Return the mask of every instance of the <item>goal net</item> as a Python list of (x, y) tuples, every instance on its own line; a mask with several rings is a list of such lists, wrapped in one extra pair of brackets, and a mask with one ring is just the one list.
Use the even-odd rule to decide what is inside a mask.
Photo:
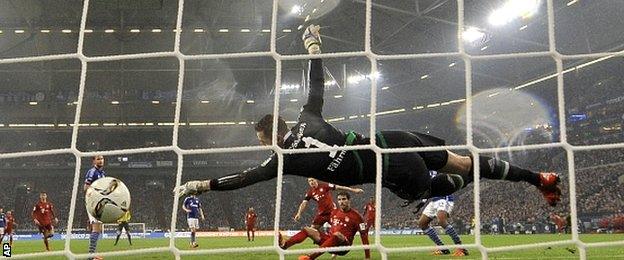
[[(567, 44), (577, 45), (577, 40), (556, 30), (567, 25), (557, 17), (588, 1), (513, 1), (500, 7), (503, 12), (491, 17), (488, 29), (472, 27), (487, 15), (478, 1), (393, 1), (284, 0), (262, 1), (261, 12), (248, 6), (259, 1), (198, 1), (181, 0), (173, 1), (71, 1), (72, 12), (64, 12), (57, 22), (62, 23), (70, 13), (79, 13), (81, 18), (66, 25), (74, 28), (47, 27), (13, 28), (10, 21), (0, 25), (0, 44), (8, 46), (0, 59), (3, 76), (21, 75), (33, 85), (73, 82), (77, 88), (65, 92), (46, 85), (41, 95), (34, 86), (28, 99), (12, 93), (1, 96), (4, 102), (26, 103), (12, 108), (0, 124), (3, 140), (20, 140), (21, 134), (30, 131), (44, 141), (0, 148), (3, 171), (30, 174), (26, 169), (75, 169), (70, 177), (49, 177), (51, 185), (65, 185), (67, 212), (60, 224), (66, 229), (62, 251), (16, 254), (13, 258), (38, 258), (61, 255), (71, 260), (96, 256), (76, 249), (74, 231), (84, 227), (84, 173), (91, 165), (90, 156), (105, 155), (110, 176), (125, 176), (134, 202), (157, 213), (144, 217), (159, 227), (169, 244), (133, 250), (97, 252), (97, 256), (110, 257), (165, 253), (180, 260), (183, 256), (270, 252), (284, 259), (299, 254), (331, 250), (336, 248), (281, 250), (275, 236), (271, 245), (184, 250), (175, 242), (189, 237), (180, 198), (171, 196), (171, 189), (191, 179), (220, 177), (233, 169), (256, 165), (269, 150), (276, 153), (279, 160), (277, 178), (264, 186), (265, 190), (244, 197), (246, 204), (229, 203), (234, 193), (210, 194), (211, 199), (225, 202), (206, 211), (207, 222), (200, 222), (200, 230), (224, 226), (242, 229), (243, 213), (252, 203), (270, 201), (257, 221), (262, 228), (276, 231), (299, 224), (292, 221), (291, 204), (300, 202), (291, 178), (283, 175), (284, 155), (369, 150), (376, 154), (376, 181), (369, 194), (377, 200), (372, 244), (345, 247), (353, 252), (371, 248), (375, 258), (392, 259), (394, 255), (430, 251), (437, 247), (404, 243), (395, 247), (384, 243), (384, 225), (396, 222), (402, 229), (407, 221), (388, 218), (396, 211), (396, 199), (388, 199), (382, 189), (383, 157), (388, 154), (451, 150), (474, 157), (495, 155), (505, 157), (557, 149), (556, 158), (549, 153), (534, 155), (558, 167), (565, 183), (563, 210), (570, 217), (571, 235), (561, 240), (515, 245), (486, 245), (482, 238), (482, 225), (494, 186), (479, 180), (479, 165), (474, 165), (474, 184), (463, 194), (472, 200), (465, 209), (468, 218), (474, 216), (474, 239), (462, 245), (447, 245), (450, 249), (463, 247), (486, 259), (498, 253), (559, 246), (577, 247), (580, 259), (587, 259), (589, 249), (624, 246), (624, 241), (586, 242), (579, 237), (579, 201), (589, 197), (579, 197), (577, 186), (594, 165), (578, 159), (577, 154), (596, 151), (607, 153), (624, 148), (620, 122), (606, 121), (595, 134), (605, 137), (597, 142), (579, 141), (586, 132), (582, 111), (597, 106), (619, 104), (623, 99), (620, 79), (608, 92), (609, 99), (590, 101), (574, 96), (601, 91), (597, 81), (591, 90), (572, 90), (586, 68), (622, 59), (624, 52), (617, 46), (577, 52)], [(263, 113), (283, 116), (292, 124), (306, 97), (305, 69), (293, 69), (311, 58), (323, 58), (326, 62), (325, 120), (344, 129), (359, 129), (368, 136), (389, 128), (406, 128), (435, 135), (456, 134), (445, 146), (425, 147), (383, 148), (373, 137), (370, 144), (306, 149), (282, 149), (277, 143), (277, 120), (273, 125), (271, 146), (259, 146), (249, 130)], [(323, 25), (323, 55), (308, 55), (301, 49), (301, 31), (312, 22)], [(9, 196), (15, 206), (36, 200), (33, 192), (47, 185), (34, 181), (13, 180), (16, 187)], [(22, 48), (38, 47), (29, 40), (54, 34), (48, 41), (63, 46), (24, 54)], [(31, 18), (14, 17), (14, 21), (31, 21), (50, 7), (34, 9), (17, 2), (5, 10), (29, 10)], [(537, 37), (510, 35), (497, 26), (515, 22), (518, 35), (541, 26)], [(536, 2), (541, 15), (537, 22), (524, 24), (536, 11), (517, 2)], [(146, 238), (145, 223), (130, 223), (131, 235)], [(14, 158), (59, 158), (68, 163), (42, 161), (11, 163)], [(115, 238), (117, 225), (104, 225), (104, 238)], [(239, 19), (263, 22), (252, 29), (238, 23)], [(605, 20), (604, 28), (620, 20), (618, 14)], [(447, 36), (430, 36), (433, 24)], [(497, 50), (495, 45), (521, 46), (514, 50)], [(599, 111), (603, 115), (622, 112), (609, 107)], [(112, 18), (116, 24), (110, 28), (98, 23)], [(411, 39), (400, 38), (413, 30), (420, 32)], [(69, 111), (49, 117), (49, 109)], [(150, 24), (155, 17), (166, 19), (161, 25)], [(550, 99), (548, 108), (540, 107), (540, 99)], [(597, 167), (610, 167), (622, 162), (605, 162)], [(149, 10), (153, 16), (141, 16), (138, 10)], [(235, 30), (244, 40), (229, 38)], [(52, 96), (58, 101), (50, 106), (45, 102)], [(203, 22), (224, 21), (207, 27)], [(623, 34), (603, 32), (600, 37)], [(582, 108), (571, 104), (588, 101)], [(155, 129), (155, 133), (145, 134), (143, 129)], [(10, 83), (19, 89), (21, 80)], [(548, 214), (542, 210), (528, 215)], [(26, 112), (26, 119), (14, 115)], [(146, 200), (134, 200), (138, 193)], [(526, 205), (514, 205), (519, 212)], [(621, 74), (621, 68), (608, 73)], [(44, 72), (32, 76), (32, 70)], [(416, 228), (416, 220), (408, 224)]]
[(115, 224), (103, 224), (102, 238), (109, 239), (115, 239), (120, 232), (121, 234), (121, 239), (127, 237), (127, 233), (128, 231), (132, 237), (146, 238), (146, 234), (145, 223), (128, 223), (129, 229), (127, 232), (125, 229), (119, 230), (119, 225)]

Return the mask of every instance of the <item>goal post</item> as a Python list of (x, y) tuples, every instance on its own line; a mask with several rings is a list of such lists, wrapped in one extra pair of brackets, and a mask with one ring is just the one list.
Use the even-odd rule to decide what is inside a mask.
[[(146, 232), (145, 223), (128, 223), (129, 229), (129, 231), (133, 238), (135, 237), (146, 238)], [(116, 238), (118, 230), (118, 224), (114, 223), (116, 224), (103, 224), (102, 229), (102, 237), (106, 239), (108, 238), (112, 238), (112, 239)], [(125, 238), (126, 231), (124, 228), (121, 232), (123, 238), (124, 236)]]

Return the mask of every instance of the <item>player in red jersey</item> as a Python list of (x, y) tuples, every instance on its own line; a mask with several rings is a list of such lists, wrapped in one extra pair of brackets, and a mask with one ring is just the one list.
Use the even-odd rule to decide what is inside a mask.
[(335, 207), (332, 196), (331, 190), (338, 190), (349, 191), (355, 193), (361, 193), (364, 191), (359, 188), (352, 188), (344, 186), (336, 185), (329, 183), (320, 182), (314, 178), (308, 178), (308, 182), (310, 187), (306, 194), (304, 199), (299, 206), (296, 214), (293, 219), (296, 221), (300, 220), (302, 212), (306, 209), (308, 203), (311, 199), (317, 202), (317, 213), (313, 220), (311, 227), (318, 230), (324, 223), (329, 222), (331, 212)]
[(7, 211), (6, 216), (6, 222), (7, 222), (6, 226), (5, 235), (8, 236), (9, 236), (9, 245), (12, 246), (13, 244), (13, 240), (14, 226), (15, 226), (19, 225), (15, 222), (15, 219), (13, 215), (13, 211)]
[[(246, 213), (245, 218), (245, 222), (247, 234), (248, 241), (254, 241), (255, 237), (255, 227), (257, 216), (253, 207), (250, 207)], [(251, 231), (251, 235), (250, 237), (250, 233)]]
[(50, 251), (48, 239), (54, 236), (54, 229), (53, 224), (59, 223), (54, 213), (54, 207), (52, 203), (47, 200), (47, 192), (41, 192), (39, 196), (40, 200), (33, 208), (32, 216), (35, 224), (38, 226), (39, 230), (43, 235), (43, 240), (47, 251)]
[(558, 234), (565, 233), (566, 223), (565, 219), (558, 215), (554, 213), (550, 213), (550, 217), (551, 221), (556, 225), (557, 232), (560, 233)]
[[(366, 230), (366, 224), (361, 216), (356, 210), (351, 208), (350, 196), (349, 193), (342, 191), (337, 195), (338, 207), (331, 211), (330, 220), (331, 227), (329, 233), (320, 232), (316, 229), (306, 227), (286, 241), (283, 241), (281, 234), (279, 234), (279, 243), (281, 248), (286, 249), (294, 245), (302, 242), (308, 237), (322, 248), (325, 247), (348, 246), (352, 244), (356, 232), (360, 233), (362, 242), (365, 246), (369, 244), (368, 237)], [(315, 259), (324, 253), (319, 252), (300, 256), (298, 260), (306, 260)], [(370, 259), (370, 250), (365, 249), (365, 259)], [(346, 255), (349, 251), (332, 252), (336, 255)]]
[(375, 223), (375, 210), (376, 212), (375, 203), (375, 197), (371, 196), (369, 201), (364, 207), (364, 215), (366, 222), (366, 232), (368, 233), (369, 230), (374, 227)]

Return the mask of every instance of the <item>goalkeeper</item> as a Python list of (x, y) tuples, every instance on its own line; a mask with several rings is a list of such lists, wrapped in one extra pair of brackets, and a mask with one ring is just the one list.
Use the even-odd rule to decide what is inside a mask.
[(118, 226), (117, 231), (116, 242), (115, 240), (114, 246), (116, 246), (122, 233), (122, 229), (125, 229), (127, 237), (128, 237), (129, 244), (132, 245), (130, 230), (129, 225), (129, 221), (131, 218), (131, 214), (129, 209), (121, 218), (117, 220)]
[[(478, 162), (481, 177), (485, 178), (512, 181), (524, 181), (536, 187), (543, 195), (548, 204), (554, 206), (560, 201), (561, 191), (558, 186), (559, 176), (555, 173), (538, 173), (517, 167), (505, 161), (481, 155), (477, 162), (473, 157), (459, 155), (449, 151), (441, 151), (396, 153), (382, 154), (382, 185), (400, 197), (408, 201), (448, 195), (465, 187), (473, 180), (473, 165)], [(370, 144), (370, 139), (352, 131), (344, 133), (326, 122), (322, 115), (324, 88), (324, 77), (321, 59), (316, 58), (309, 61), (309, 91), (307, 103), (303, 107), (296, 125), (289, 130), (285, 122), (281, 117), (277, 117), (277, 145), (285, 149), (296, 149), (312, 147), (326, 147)], [(328, 152), (289, 154), (283, 156), (283, 173), (314, 178), (324, 181), (346, 186), (376, 182), (376, 154), (371, 150), (344, 150)], [(259, 166), (219, 178), (200, 181), (190, 181), (175, 189), (179, 196), (213, 190), (221, 191), (239, 189), (263, 181), (277, 177), (278, 157), (274, 154)], [(375, 135), (376, 143), (383, 148), (393, 148), (435, 146), (444, 146), (445, 141), (436, 137), (412, 131), (381, 131)], [(272, 145), (273, 114), (261, 118), (255, 126), (257, 137), (262, 145)], [(310, 25), (303, 34), (304, 46), (311, 55), (320, 54), (321, 41), (318, 26)], [(434, 178), (430, 178), (429, 169), (441, 172)]]

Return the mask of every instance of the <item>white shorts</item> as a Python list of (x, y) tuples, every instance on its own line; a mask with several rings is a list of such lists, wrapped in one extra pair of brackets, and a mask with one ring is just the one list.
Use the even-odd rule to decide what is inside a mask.
[(88, 210), (87, 209), (87, 213), (89, 220), (89, 224), (101, 224), (102, 222), (97, 219), (90, 214)]
[(432, 201), (429, 203), (423, 211), (423, 214), (428, 217), (432, 219), (437, 217), (437, 212), (440, 211), (444, 211), (448, 213), (450, 215), (452, 211), (454, 205), (454, 201), (448, 201), (443, 199), (439, 199), (441, 200)]
[(199, 220), (196, 218), (188, 218), (187, 221), (188, 225), (190, 229), (198, 229), (199, 227)]
[(4, 235), (5, 229), (5, 227), (0, 227), (0, 235)]

